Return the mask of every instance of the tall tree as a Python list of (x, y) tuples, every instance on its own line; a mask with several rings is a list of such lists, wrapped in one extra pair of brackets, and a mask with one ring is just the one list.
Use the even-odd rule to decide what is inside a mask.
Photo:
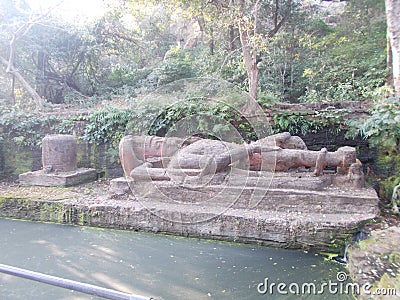
[[(9, 1), (5, 1), (1, 3), (1, 8), (5, 9), (8, 14), (3, 15), (1, 27), (5, 27), (7, 32), (6, 36), (8, 47), (7, 46), (8, 53), (0, 53), (0, 62), (3, 66), (6, 72), (12, 76), (13, 88), (14, 90), (14, 80), (16, 79), (30, 95), (36, 104), (40, 109), (43, 105), (43, 100), (20, 71), (15, 67), (17, 42), (26, 35), (28, 34), (32, 27), (38, 23), (49, 14), (50, 10), (48, 12), (41, 14), (37, 14), (29, 13), (29, 9), (24, 1), (18, 3), (19, 7), (15, 6), (13, 2)], [(13, 90), (11, 94), (15, 94)]]
[(242, 49), (243, 57), (249, 82), (249, 94), (253, 99), (257, 99), (258, 93), (258, 84), (259, 70), (257, 64), (257, 58), (261, 52), (267, 48), (269, 40), (277, 34), (291, 13), (292, 0), (284, 1), (280, 0), (266, 1), (261, 1), (237, 0), (237, 11), (236, 22), (239, 32)]
[[(240, 42), (241, 50), (247, 76), (249, 94), (253, 99), (257, 99), (258, 93), (258, 88), (259, 70), (257, 66), (261, 53), (267, 50), (270, 40), (278, 33), (290, 16), (293, 10), (292, 0), (198, 0), (194, 1), (182, 0), (176, 2), (190, 8), (192, 12), (206, 14), (210, 15), (209, 20), (214, 23), (215, 31), (227, 30), (227, 34), (229, 41), (229, 50), (234, 51), (235, 34), (238, 34), (237, 38)], [(222, 19), (225, 28), (218, 27)]]
[(388, 37), (388, 61), (390, 73), (391, 73), (390, 84), (394, 89), (396, 96), (400, 96), (400, 2), (397, 0), (386, 0), (386, 9)]

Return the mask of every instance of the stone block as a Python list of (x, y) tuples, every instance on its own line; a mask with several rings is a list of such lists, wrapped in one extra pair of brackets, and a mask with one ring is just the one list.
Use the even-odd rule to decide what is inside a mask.
[(73, 171), (77, 169), (77, 145), (75, 137), (71, 135), (64, 135), (59, 134), (55, 135), (49, 135), (43, 138), (42, 143), (42, 159), (43, 169), (49, 171), (68, 172)]
[(113, 179), (110, 182), (110, 188), (113, 193), (117, 195), (121, 195), (130, 193), (130, 185), (133, 184), (133, 179), (124, 177), (121, 177)]
[(68, 172), (61, 172), (59, 173), (55, 172), (51, 173), (47, 173), (43, 170), (40, 170), (32, 172), (27, 172), (19, 175), (19, 180), (20, 184), (25, 185), (50, 186), (58, 186), (63, 187), (72, 186), (88, 182), (97, 180), (97, 173), (95, 169), (87, 168), (79, 168), (74, 171)]

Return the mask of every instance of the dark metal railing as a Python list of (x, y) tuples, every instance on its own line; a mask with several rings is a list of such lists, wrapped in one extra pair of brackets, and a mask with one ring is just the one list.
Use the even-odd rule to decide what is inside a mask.
[(119, 300), (150, 300), (154, 298), (131, 294), (122, 292), (93, 285), (79, 282), (54, 276), (44, 274), (20, 268), (10, 266), (2, 264), (0, 264), (0, 272), (3, 273), (28, 279), (52, 285), (80, 292), (87, 294), (98, 296), (106, 299)]

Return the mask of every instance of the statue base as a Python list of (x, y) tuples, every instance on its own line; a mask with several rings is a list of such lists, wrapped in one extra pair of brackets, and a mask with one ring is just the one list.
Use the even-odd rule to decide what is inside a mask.
[(122, 195), (131, 193), (130, 187), (133, 185), (133, 179), (126, 177), (120, 177), (118, 178), (112, 179), (110, 182), (110, 189), (114, 195)]
[(77, 170), (69, 172), (55, 172), (47, 173), (43, 170), (40, 170), (31, 172), (27, 172), (19, 175), (19, 181), (21, 185), (47, 186), (49, 187), (54, 186), (66, 187), (71, 186), (79, 185), (80, 184), (97, 180), (97, 173), (95, 169), (89, 168), (78, 168)]
[(233, 169), (227, 182), (220, 184), (197, 185), (190, 182), (177, 183), (172, 181), (130, 181), (121, 179), (126, 192), (131, 187), (136, 202), (135, 211), (130, 217), (144, 218), (146, 222), (133, 222), (138, 230), (152, 231), (154, 227), (160, 232), (199, 237), (205, 237), (246, 242), (259, 242), (263, 244), (281, 247), (327, 249), (334, 245), (336, 239), (344, 239), (357, 232), (361, 225), (379, 216), (378, 198), (375, 190), (367, 187), (360, 189), (341, 185), (347, 176), (327, 173), (317, 177), (313, 176), (311, 172), (259, 172), (259, 177), (238, 175)]

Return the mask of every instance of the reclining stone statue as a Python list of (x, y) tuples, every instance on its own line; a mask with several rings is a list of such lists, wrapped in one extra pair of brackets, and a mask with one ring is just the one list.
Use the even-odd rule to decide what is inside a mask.
[(136, 136), (127, 136), (122, 139), (119, 146), (120, 159), (126, 176), (130, 176), (136, 180), (167, 180), (182, 181), (188, 177), (195, 177), (200, 178), (207, 175), (228, 171), (230, 167), (246, 170), (259, 171), (286, 171), (298, 167), (314, 168), (314, 176), (320, 176), (326, 166), (337, 167), (339, 172), (348, 175), (349, 179), (356, 181), (353, 185), (361, 187), (363, 183), (362, 168), (356, 157), (356, 149), (348, 146), (342, 147), (334, 152), (328, 152), (325, 147), (319, 151), (309, 151), (301, 137), (293, 136), (286, 132), (273, 135), (248, 144), (239, 144), (215, 140), (196, 138), (185, 139), (174, 137)]

